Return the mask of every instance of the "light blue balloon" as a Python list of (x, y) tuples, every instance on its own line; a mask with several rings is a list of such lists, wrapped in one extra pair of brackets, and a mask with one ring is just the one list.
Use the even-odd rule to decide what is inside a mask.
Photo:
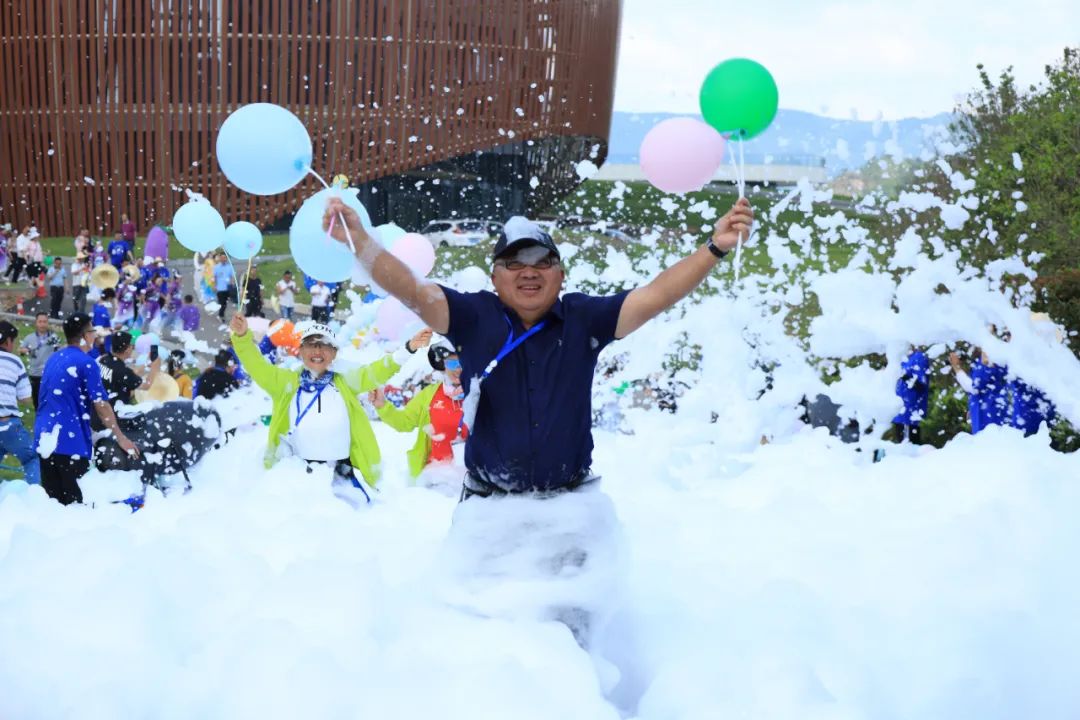
[(223, 246), (228, 255), (237, 260), (247, 260), (253, 257), (261, 250), (263, 242), (262, 234), (258, 227), (248, 221), (238, 221), (229, 225), (225, 230)]
[(254, 103), (239, 108), (226, 119), (219, 130), (216, 142), (216, 153), (219, 166), (230, 181), (244, 191), (258, 195), (274, 195), (291, 189), (304, 178), (311, 166), (313, 153), (311, 139), (302, 122), (291, 112), (280, 106), (268, 103)]
[(318, 192), (306, 200), (295, 215), (289, 233), (290, 251), (298, 267), (307, 275), (325, 282), (342, 282), (349, 279), (356, 263), (354, 255), (348, 246), (330, 237), (323, 228), (323, 220), (328, 200), (332, 197), (338, 197), (348, 206), (356, 211), (365, 230), (374, 236), (375, 232), (368, 213), (358, 198), (358, 190), (354, 188), (343, 189), (329, 188)]
[(173, 232), (180, 244), (194, 252), (205, 253), (219, 246), (224, 241), (225, 225), (220, 213), (206, 200), (195, 200), (185, 204), (174, 215), (172, 225)]

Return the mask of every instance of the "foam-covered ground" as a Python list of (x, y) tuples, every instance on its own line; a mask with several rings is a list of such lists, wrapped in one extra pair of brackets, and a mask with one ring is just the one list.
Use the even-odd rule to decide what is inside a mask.
[[(326, 474), (306, 474), (296, 460), (263, 470), (264, 427), (257, 426), (199, 463), (190, 494), (154, 495), (136, 515), (110, 502), (138, 488), (133, 476), (89, 474), (83, 488), (96, 507), (62, 507), (20, 482), (0, 483), (0, 718), (434, 718), (695, 720), (727, 717), (852, 719), (1073, 718), (1080, 716), (1080, 619), (1074, 605), (1080, 586), (1080, 457), (1050, 451), (1048, 437), (993, 426), (975, 438), (962, 433), (941, 450), (886, 445), (883, 462), (870, 462), (883, 429), (901, 408), (894, 387), (911, 346), (923, 346), (940, 367), (950, 349), (975, 346), (1048, 395), (1064, 418), (1080, 427), (1080, 363), (1061, 341), (1066, 330), (1031, 315), (1032, 286), (1002, 292), (1003, 273), (1034, 275), (1020, 254), (973, 269), (937, 235), (944, 228), (977, 232), (979, 197), (965, 195), (972, 183), (953, 173), (956, 199), (903, 192), (895, 202), (866, 197), (860, 207), (904, 218), (933, 207), (937, 216), (894, 237), (872, 240), (856, 215), (814, 208), (832, 197), (803, 183), (758, 218), (774, 272), (733, 283), (728, 263), (707, 280), (715, 295), (693, 297), (604, 352), (593, 399), (615, 432), (597, 431), (594, 465), (604, 492), (558, 499), (456, 502), (452, 491), (408, 486), (404, 454), (413, 439), (376, 424), (386, 472), (376, 504), (358, 509), (332, 494)], [(680, 246), (655, 242), (637, 259), (608, 246), (603, 264), (573, 263), (578, 247), (566, 244), (567, 291), (607, 292), (644, 283), (701, 243), (697, 229), (688, 228)], [(799, 400), (826, 391), (867, 432), (859, 452), (797, 422)], [(645, 379), (686, 382), (676, 415), (630, 407)], [(369, 328), (377, 310), (365, 304), (344, 324), (341, 363), (364, 362), (382, 353), (368, 335), (357, 352), (349, 341)], [(222, 413), (226, 425), (255, 420), (268, 406), (256, 393), (242, 395)], [(859, 246), (845, 267), (805, 266), (835, 241)], [(557, 616), (583, 627), (569, 610), (586, 610), (596, 637), (588, 654)], [(785, 325), (789, 311), (814, 300), (818, 310), (802, 336)], [(487, 287), (487, 271), (471, 267), (446, 280), (463, 291)], [(780, 210), (797, 206), (804, 219), (778, 226)], [(423, 370), (419, 352), (402, 374)]]
[[(635, 435), (597, 433), (596, 465), (622, 525), (598, 556), (619, 572), (602, 600), (611, 617), (589, 657), (564, 626), (535, 612), (547, 593), (558, 597), (579, 580), (526, 584), (507, 594), (505, 581), (463, 575), (464, 562), (481, 555), (502, 559), (507, 578), (529, 571), (530, 556), (505, 538), (452, 531), (456, 500), (435, 490), (405, 486), (404, 454), (412, 439), (376, 426), (388, 474), (376, 505), (356, 511), (329, 491), (326, 478), (286, 461), (267, 473), (256, 460), (263, 443), (261, 426), (203, 460), (189, 495), (155, 496), (135, 515), (122, 506), (62, 507), (20, 481), (0, 484), (0, 718), (357, 718), (374, 716), (420, 718), (763, 718), (1067, 718), (1080, 711), (1080, 627), (1074, 600), (1080, 590), (1077, 459), (1048, 450), (1046, 440), (996, 428), (920, 455), (896, 450), (878, 464), (816, 432), (798, 433), (742, 455), (725, 448), (718, 425), (693, 426), (665, 413), (632, 412), (627, 420)], [(99, 501), (123, 493), (122, 480), (93, 474), (84, 484)], [(566, 532), (580, 531), (582, 518), (570, 515)], [(514, 510), (527, 527), (528, 505)]]

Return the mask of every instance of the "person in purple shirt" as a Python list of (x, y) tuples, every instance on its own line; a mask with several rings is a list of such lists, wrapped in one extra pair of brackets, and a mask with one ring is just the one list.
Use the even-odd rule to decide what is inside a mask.
[(137, 229), (135, 225), (125, 213), (121, 219), (121, 237), (129, 244), (129, 251), (133, 252), (135, 247), (136, 235)]
[(168, 279), (164, 286), (162, 293), (162, 330), (172, 332), (179, 319), (179, 311), (182, 305), (181, 283), (180, 279), (174, 276)]
[(190, 294), (186, 294), (183, 299), (183, 304), (178, 311), (178, 315), (182, 323), (182, 330), (190, 332), (194, 332), (199, 329), (201, 316), (199, 308), (194, 305), (194, 297)]
[(122, 282), (116, 289), (116, 294), (117, 308), (113, 320), (114, 326), (119, 325), (131, 326), (135, 318), (135, 306), (136, 290), (133, 284)]
[(149, 284), (143, 293), (144, 300), (142, 306), (142, 332), (148, 332), (150, 325), (160, 313), (163, 301), (164, 280), (160, 278), (156, 278), (153, 282)]
[(101, 241), (96, 243), (96, 244), (91, 255), (91, 264), (92, 268), (96, 268), (109, 261), (109, 257)]

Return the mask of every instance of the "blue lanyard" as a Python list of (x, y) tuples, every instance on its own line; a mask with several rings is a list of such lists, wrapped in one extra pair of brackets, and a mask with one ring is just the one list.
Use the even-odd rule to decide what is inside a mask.
[(297, 416), (294, 425), (294, 427), (298, 426), (311, 408), (319, 399), (323, 390), (330, 384), (328, 383), (319, 386), (317, 390), (315, 391), (314, 396), (304, 409), (300, 411), (300, 395), (303, 388), (298, 389), (296, 396), (296, 406)]
[(509, 333), (506, 341), (500, 350), (481, 375), (481, 380), (486, 379), (490, 373), (494, 370), (502, 359), (529, 338), (544, 328), (546, 324), (546, 320), (542, 321), (531, 328), (515, 339), (512, 324), (508, 316), (504, 315), (509, 329)]

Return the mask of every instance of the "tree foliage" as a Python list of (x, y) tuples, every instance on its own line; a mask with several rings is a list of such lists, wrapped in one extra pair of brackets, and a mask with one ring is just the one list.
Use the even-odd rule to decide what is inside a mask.
[[(954, 172), (976, 183), (969, 194), (979, 199), (979, 206), (973, 214), (979, 228), (972, 239), (972, 223), (945, 240), (961, 248), (969, 262), (979, 266), (1020, 252), (1038, 272), (1036, 309), (1046, 311), (1058, 322), (1073, 331), (1080, 330), (1080, 204), (1080, 49), (1066, 48), (1059, 63), (1046, 66), (1042, 83), (1019, 89), (1010, 67), (993, 80), (982, 65), (978, 66), (980, 85), (958, 108), (951, 129), (953, 140), (964, 149), (944, 162), (926, 168), (927, 187), (949, 187)], [(1073, 350), (1080, 354), (1080, 335), (1069, 337)]]

